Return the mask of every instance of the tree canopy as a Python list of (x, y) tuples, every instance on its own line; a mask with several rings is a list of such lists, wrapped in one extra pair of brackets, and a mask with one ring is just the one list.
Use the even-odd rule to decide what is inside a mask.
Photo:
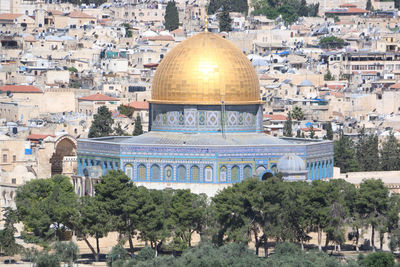
[(179, 16), (175, 1), (169, 1), (167, 4), (164, 19), (165, 20), (164, 25), (166, 30), (171, 31), (172, 31), (178, 28), (179, 26)]
[(93, 120), (90, 128), (89, 131), (88, 137), (91, 138), (109, 136), (113, 133), (113, 129), (112, 126), (114, 122), (111, 111), (110, 112), (106, 106), (100, 106), (98, 110), (97, 114), (94, 115), (94, 120)]

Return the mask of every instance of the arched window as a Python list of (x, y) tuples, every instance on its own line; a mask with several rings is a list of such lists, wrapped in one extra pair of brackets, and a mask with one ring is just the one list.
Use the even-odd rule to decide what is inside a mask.
[(158, 165), (154, 164), (153, 166), (152, 164), (151, 171), (151, 180), (160, 180), (160, 167)]
[(251, 166), (247, 165), (244, 167), (244, 179), (246, 179), (252, 177), (252, 170)]
[(199, 167), (195, 165), (196, 166), (192, 166), (191, 169), (191, 181), (198, 182), (200, 179), (200, 171)]
[(139, 164), (138, 171), (138, 180), (146, 180), (146, 166), (142, 164), (140, 166)]
[(237, 182), (239, 181), (240, 171), (239, 167), (237, 166), (233, 166), (231, 170), (231, 181), (233, 182)]
[(133, 172), (133, 168), (131, 164), (126, 164), (125, 167), (125, 173), (128, 177), (132, 179), (133, 178), (132, 176)]
[(258, 166), (256, 170), (256, 174), (259, 176), (260, 176), (265, 173), (266, 169), (264, 166)]
[(178, 179), (176, 180), (182, 181), (186, 180), (186, 168), (182, 165), (180, 165), (177, 169), (177, 177)]
[(222, 182), (226, 182), (227, 178), (227, 170), (226, 166), (222, 166), (220, 169), (219, 177), (219, 181)]
[(170, 165), (166, 165), (168, 166), (165, 166), (164, 171), (164, 178), (166, 181), (170, 181), (173, 180), (173, 169)]
[(206, 166), (204, 170), (204, 180), (207, 182), (212, 182), (213, 180), (213, 170), (211, 166)]

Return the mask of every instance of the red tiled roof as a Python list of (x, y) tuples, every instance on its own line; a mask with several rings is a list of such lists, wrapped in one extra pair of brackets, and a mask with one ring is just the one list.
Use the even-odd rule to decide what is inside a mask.
[(287, 116), (283, 115), (273, 114), (265, 114), (264, 113), (263, 118), (267, 118), (271, 120), (274, 120), (283, 121), (287, 120)]
[(131, 107), (137, 110), (148, 110), (149, 108), (149, 103), (147, 102), (138, 101), (134, 101), (124, 106), (126, 106)]
[(2, 13), (4, 14), (0, 14), (0, 20), (14, 20), (19, 17), (23, 15), (24, 14), (10, 13)]
[(400, 83), (396, 83), (392, 85), (391, 84), (390, 89), (400, 89)]
[(149, 63), (142, 65), (146, 68), (153, 68), (158, 67), (159, 63)]
[(266, 74), (264, 74), (260, 76), (260, 80), (275, 80), (275, 78)]
[(172, 36), (166, 35), (168, 36), (157, 36), (147, 37), (143, 38), (143, 40), (154, 41), (174, 41), (174, 40), (173, 36)]
[(176, 29), (170, 32), (172, 34), (184, 34), (184, 31), (182, 29), (178, 28), (179, 29)]
[(89, 101), (120, 101), (118, 100), (120, 99), (116, 98), (101, 94), (95, 94), (93, 95), (87, 96), (79, 98), (78, 99), (78, 100)]
[(341, 8), (356, 8), (357, 6), (358, 5), (348, 3), (340, 5)]
[(344, 85), (340, 84), (329, 84), (326, 86), (330, 89), (343, 89), (344, 87)]
[(41, 93), (42, 91), (38, 88), (34, 86), (30, 85), (3, 85), (5, 86), (0, 86), (0, 91), (6, 92), (9, 91), (13, 93)]
[(56, 10), (49, 10), (48, 13), (51, 13), (53, 15), (63, 15), (63, 12)]
[[(306, 132), (311, 131), (311, 128), (307, 127), (309, 128), (301, 128), (301, 130)], [(317, 128), (313, 128), (314, 132), (321, 131), (321, 129)]]
[(42, 140), (50, 136), (52, 137), (56, 137), (55, 135), (45, 134), (30, 134), (27, 138), (27, 139), (36, 140)]
[(95, 19), (94, 17), (80, 11), (76, 10), (72, 12), (69, 15), (69, 17), (74, 18), (84, 18)]

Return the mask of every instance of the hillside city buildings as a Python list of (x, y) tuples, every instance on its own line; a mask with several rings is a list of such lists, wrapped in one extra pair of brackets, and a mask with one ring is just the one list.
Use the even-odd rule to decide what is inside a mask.
[[(146, 2), (129, 0), (124, 3), (109, 1), (98, 7), (36, 0), (1, 0), (0, 6), (0, 207), (12, 206), (16, 188), (30, 179), (47, 178), (57, 173), (69, 176), (79, 194), (93, 194), (92, 185), (103, 171), (111, 166), (122, 169), (135, 177), (141, 165), (144, 177), (150, 177), (152, 164), (142, 165), (139, 160), (123, 161), (132, 167), (127, 169), (117, 160), (108, 163), (83, 174), (83, 163), (96, 168), (95, 158), (78, 158), (81, 143), (87, 142), (88, 131), (99, 106), (107, 106), (112, 112), (115, 124), (131, 135), (134, 128), (134, 120), (121, 113), (121, 105), (133, 108), (133, 118), (140, 116), (144, 131), (158, 130), (164, 131), (176, 126), (166, 125), (152, 111), (163, 113), (164, 96), (154, 97), (154, 80), (158, 67), (170, 51), (189, 38), (204, 32), (207, 0), (177, 1), (180, 27), (170, 32), (164, 29), (165, 1)], [(302, 142), (316, 144), (315, 158), (319, 149), (327, 155), (327, 159), (318, 164), (318, 174), (311, 174), (312, 165), (308, 165), (306, 153), (302, 155), (307, 173), (303, 177), (334, 178), (347, 176), (332, 166), (332, 144), (326, 149), (320, 147), (330, 142), (322, 140), (326, 133), (326, 123), (331, 122), (335, 133), (342, 129), (346, 135), (356, 136), (361, 127), (383, 139), (391, 130), (398, 139), (400, 135), (400, 15), (393, 2), (372, 1), (373, 12), (366, 10), (366, 1), (307, 1), (320, 3), (318, 17), (301, 17), (293, 25), (286, 25), (282, 20), (231, 12), (232, 32), (219, 32), (218, 19), (216, 15), (208, 16), (208, 30), (236, 46), (251, 63), (258, 81), (258, 100), (254, 129), (265, 138), (287, 142)], [(305, 119), (293, 121), (293, 134), (299, 133), (305, 138), (289, 141), (281, 138), (287, 115), (296, 108), (301, 108)], [(246, 164), (236, 165), (230, 163), (213, 169), (212, 180), (220, 177), (244, 176)], [(176, 178), (182, 164), (181, 175), (205, 177), (207, 164), (199, 165), (191, 174), (192, 163), (170, 165)], [(345, 41), (341, 48), (320, 47), (319, 40), (327, 36), (335, 36)], [(250, 174), (262, 175), (272, 170), (273, 164), (258, 172), (254, 163)], [(390, 184), (395, 191), (400, 186), (390, 173)], [(293, 159), (293, 155), (281, 155), (270, 162), (277, 164), (280, 158)], [(156, 168), (160, 175), (167, 172), (167, 163)], [(184, 111), (191, 109), (183, 102), (177, 103)], [(319, 140), (310, 141), (310, 135), (315, 135)], [(328, 168), (322, 173), (322, 165)], [(146, 136), (157, 134), (150, 131)], [(85, 175), (91, 177), (87, 183)]]

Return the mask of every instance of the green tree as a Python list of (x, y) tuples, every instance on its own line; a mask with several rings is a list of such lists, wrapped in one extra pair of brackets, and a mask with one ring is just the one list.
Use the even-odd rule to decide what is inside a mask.
[(109, 136), (113, 133), (113, 129), (112, 126), (114, 123), (114, 119), (113, 121), (111, 110), (110, 112), (106, 106), (102, 106), (98, 108), (98, 113), (94, 115), (94, 119), (89, 130), (89, 132), (88, 137), (91, 138)]
[(329, 140), (333, 140), (333, 133), (332, 126), (331, 122), (328, 122), (326, 125), (326, 138)]
[(9, 207), (5, 207), (7, 208), (3, 208), (3, 210), (4, 216), (3, 214), (4, 227), (0, 232), (0, 248), (2, 252), (3, 252), (5, 256), (12, 256), (17, 253), (22, 249), (22, 247), (16, 243), (15, 237), (15, 233), (17, 232), (15, 225), (18, 221), (18, 217), (17, 210), (15, 210)]
[[(84, 196), (80, 198), (79, 203), (79, 215), (75, 220), (75, 229), (78, 235), (80, 235), (88, 246), (92, 253), (96, 261), (99, 261), (100, 255), (100, 250), (99, 239), (107, 235), (111, 228), (110, 219), (107, 214), (103, 202), (99, 202), (97, 197)], [(88, 239), (88, 235), (94, 237), (96, 241), (96, 251)]]
[(143, 134), (142, 124), (141, 122), (141, 118), (138, 114), (135, 121), (135, 125), (133, 133), (133, 136), (137, 136)]
[(370, 135), (365, 134), (365, 128), (363, 127), (359, 132), (359, 139), (356, 145), (356, 156), (358, 160), (361, 171), (375, 171), (380, 169), (379, 163), (380, 162), (376, 160), (379, 159), (378, 140), (378, 136), (372, 134), (368, 134)]
[(385, 252), (377, 252), (369, 254), (367, 256), (359, 258), (359, 262), (360, 266), (371, 267), (369, 266), (380, 267), (391, 267), (395, 266), (395, 259), (393, 254)]
[(334, 143), (334, 157), (335, 165), (341, 169), (341, 172), (348, 172), (357, 171), (359, 170), (359, 166), (358, 161), (356, 158), (356, 154), (353, 141), (347, 136), (344, 135), (343, 131), (341, 131), (339, 135), (339, 139)]
[(38, 267), (60, 267), (60, 258), (55, 254), (50, 254), (46, 251), (39, 253), (36, 259), (35, 260), (35, 266)]
[(169, 222), (170, 227), (174, 234), (174, 249), (180, 251), (191, 246), (192, 234), (196, 232), (200, 234), (205, 224), (205, 219), (206, 203), (207, 199), (206, 195), (197, 195), (190, 192), (190, 190), (175, 190), (172, 194), (171, 204), (169, 208), (170, 215)]
[(115, 135), (118, 136), (125, 136), (128, 134), (122, 129), (121, 124), (122, 123), (118, 122), (116, 127), (114, 129)]
[(283, 135), (287, 137), (292, 137), (293, 133), (292, 132), (292, 119), (290, 111), (288, 114), (287, 120), (285, 122), (283, 130)]
[[(231, 27), (232, 21), (232, 20), (229, 13), (230, 10), (227, 4), (223, 4), (221, 13), (218, 15), (219, 23), (219, 28), (220, 32), (227, 32), (232, 31), (232, 25)], [(224, 3), (226, 3), (225, 1)]]
[[(380, 151), (380, 161), (381, 169), (385, 171), (398, 170), (400, 170), (400, 147), (399, 143), (393, 133), (391, 132), (389, 136), (383, 141)], [(376, 164), (376, 157), (374, 163)]]
[(372, 9), (372, 5), (371, 0), (367, 0), (366, 6), (366, 10), (367, 10), (371, 11)]
[(296, 133), (296, 138), (301, 138), (301, 131), (299, 128)]
[(381, 180), (368, 179), (363, 181), (360, 185), (359, 191), (359, 195), (355, 203), (362, 219), (366, 225), (371, 225), (371, 244), (374, 251), (375, 251), (375, 230), (379, 225), (382, 218), (387, 216), (389, 200), (389, 192), (387, 188)]
[(310, 127), (310, 137), (312, 140), (315, 136), (315, 131), (312, 125)]
[(128, 117), (128, 118), (132, 118), (133, 115), (135, 110), (133, 107), (126, 105), (121, 104), (119, 108), (120, 113)]
[(297, 106), (295, 106), (291, 114), (293, 119), (297, 120), (299, 121), (304, 119), (304, 114), (301, 108)]
[(319, 42), (319, 46), (322, 48), (343, 48), (345, 43), (344, 40), (335, 36), (325, 36), (327, 37), (322, 37)]
[(175, 1), (169, 1), (167, 5), (165, 14), (164, 19), (165, 20), (164, 25), (166, 30), (171, 31), (172, 31), (178, 28), (179, 26), (179, 16)]
[(335, 80), (335, 78), (331, 73), (329, 69), (328, 70), (327, 72), (324, 76), (324, 80), (326, 81), (330, 81)]
[(60, 175), (56, 175), (48, 179), (37, 179), (28, 182), (17, 190), (17, 194), (15, 200), (19, 216), (25, 227), (25, 231), (32, 232), (32, 236), (25, 233), (22, 234), (25, 240), (38, 243), (45, 243), (49, 241), (54, 237), (60, 238), (67, 229), (72, 229), (73, 223), (73, 219), (77, 213), (77, 197), (68, 177)]
[(111, 267), (114, 266), (123, 266), (122, 263), (123, 262), (131, 258), (128, 252), (119, 244), (115, 245), (117, 246), (112, 247), (111, 251), (107, 255), (107, 266)]
[(53, 246), (54, 251), (55, 249), (55, 253), (59, 258), (61, 262), (66, 262), (71, 266), (78, 258), (79, 253), (79, 249), (77, 245), (73, 242), (71, 241), (69, 242), (56, 242)]
[(159, 254), (164, 241), (171, 236), (171, 232), (168, 228), (168, 224), (170, 213), (168, 208), (171, 202), (171, 193), (167, 190), (149, 190), (143, 187), (138, 187), (142, 195), (146, 200), (141, 207), (140, 214), (138, 229), (140, 233), (139, 238), (144, 241), (149, 241), (151, 246), (155, 251), (155, 257)]

